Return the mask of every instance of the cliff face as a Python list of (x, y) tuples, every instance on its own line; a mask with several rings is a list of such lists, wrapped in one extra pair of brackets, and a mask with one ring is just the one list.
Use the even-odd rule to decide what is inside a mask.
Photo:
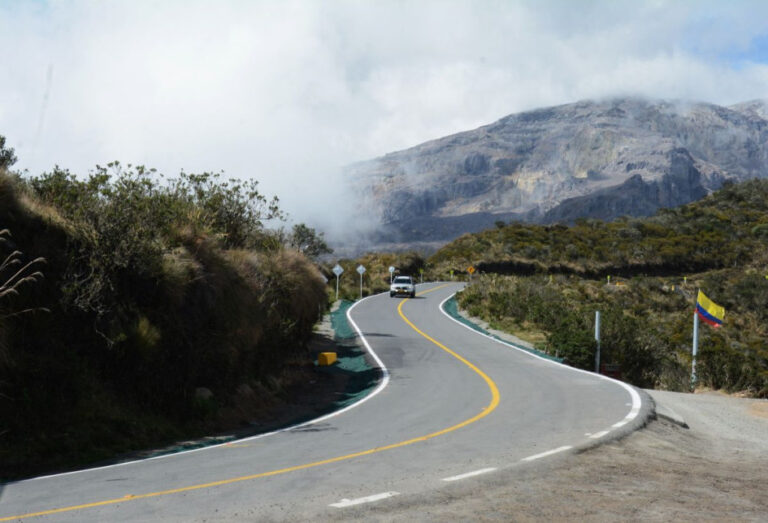
[(752, 101), (729, 107), (698, 103), (618, 99), (600, 102), (587, 101), (511, 115), (489, 125), (422, 144), (416, 147), (350, 166), (348, 172), (352, 184), (362, 197), (364, 210), (382, 225), (382, 241), (447, 240), (457, 235), (491, 226), (497, 220), (518, 219), (543, 222), (570, 221), (580, 216), (610, 219), (623, 215), (650, 215), (659, 208), (688, 203), (719, 187), (727, 179), (768, 178), (768, 104), (763, 101)]

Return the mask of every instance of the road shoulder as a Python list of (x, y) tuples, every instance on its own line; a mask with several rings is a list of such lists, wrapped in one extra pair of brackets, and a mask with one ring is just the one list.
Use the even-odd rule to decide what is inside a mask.
[[(564, 520), (595, 521), (622, 520), (645, 521), (764, 521), (768, 510), (765, 488), (768, 474), (768, 401), (735, 398), (716, 393), (693, 394), (663, 393), (661, 397), (670, 405), (683, 413), (691, 427), (687, 429), (661, 418), (649, 422), (646, 427), (623, 438), (580, 453), (540, 462), (536, 466), (512, 467), (446, 487), (428, 497), (403, 497), (364, 513), (365, 519), (377, 521), (411, 521), (417, 514), (420, 521), (508, 520), (521, 521)], [(362, 515), (353, 512), (351, 519)]]

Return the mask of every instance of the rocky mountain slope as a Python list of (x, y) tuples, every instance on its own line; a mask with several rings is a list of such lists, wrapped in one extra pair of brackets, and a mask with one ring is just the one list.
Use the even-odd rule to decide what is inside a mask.
[(658, 208), (680, 205), (703, 197), (729, 179), (739, 180), (768, 177), (768, 101), (753, 101), (725, 107), (705, 103), (654, 101), (632, 98), (622, 98), (604, 101), (586, 101), (511, 115), (491, 124), (350, 166), (347, 171), (351, 184), (362, 197), (364, 213), (381, 225), (376, 240), (380, 242), (402, 242), (448, 240), (461, 234), (493, 226), (495, 221), (516, 219), (544, 223), (569, 222), (581, 216), (610, 219), (623, 215), (639, 216), (653, 214)]

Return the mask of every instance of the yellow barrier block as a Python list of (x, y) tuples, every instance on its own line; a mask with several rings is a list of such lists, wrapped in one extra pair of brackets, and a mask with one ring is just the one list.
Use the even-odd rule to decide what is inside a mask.
[(327, 366), (331, 365), (337, 361), (337, 354), (334, 352), (321, 352), (318, 357), (318, 364), (321, 366)]

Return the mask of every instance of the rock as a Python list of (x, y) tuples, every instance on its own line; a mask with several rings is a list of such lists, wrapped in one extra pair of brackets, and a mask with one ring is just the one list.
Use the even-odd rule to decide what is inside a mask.
[(540, 220), (545, 223), (564, 222), (570, 223), (582, 216), (610, 220), (623, 215), (632, 216), (642, 216), (654, 214), (659, 208), (678, 206), (704, 197), (708, 193), (702, 184), (701, 173), (696, 169), (692, 158), (685, 149), (676, 149), (669, 152), (670, 160), (669, 170), (660, 179), (646, 182), (639, 173), (634, 175), (618, 186), (599, 190), (585, 196), (568, 199), (546, 213)]
[(660, 208), (683, 204), (703, 197), (729, 179), (736, 181), (768, 177), (768, 102), (754, 101), (727, 107), (709, 104), (622, 98), (598, 102), (586, 101), (511, 115), (487, 126), (435, 140), (348, 167), (347, 176), (361, 199), (361, 211), (378, 223), (377, 239), (395, 242), (449, 240), (463, 233), (493, 226), (495, 221), (513, 219), (538, 222), (571, 221), (579, 217), (611, 219), (624, 215), (635, 216), (650, 215)]

